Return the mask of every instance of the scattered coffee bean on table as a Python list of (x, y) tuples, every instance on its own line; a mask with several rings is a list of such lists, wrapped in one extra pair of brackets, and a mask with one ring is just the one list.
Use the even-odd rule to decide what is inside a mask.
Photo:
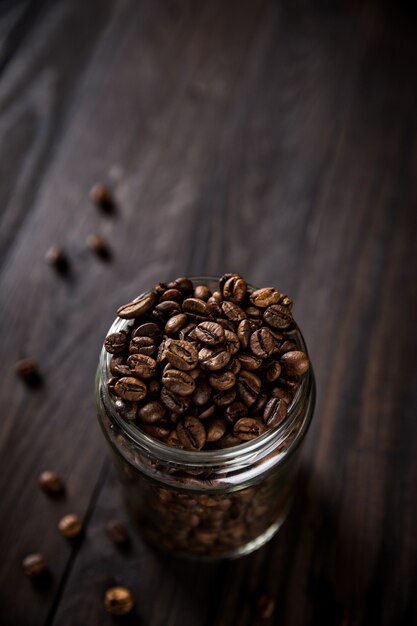
[(15, 365), (15, 371), (18, 376), (30, 387), (36, 387), (41, 385), (42, 379), (36, 362), (30, 358), (26, 358), (18, 361)]
[(86, 244), (89, 249), (100, 258), (107, 261), (111, 259), (111, 251), (108, 243), (103, 237), (96, 234), (90, 234), (86, 240)]
[(67, 538), (71, 539), (77, 537), (81, 534), (83, 529), (83, 525), (81, 520), (79, 516), (75, 514), (68, 514), (61, 518), (58, 524), (58, 528), (62, 535)]
[(285, 422), (289, 407), (309, 367), (309, 358), (298, 347), (294, 339), (298, 329), (292, 314), (292, 300), (271, 286), (254, 290), (241, 275), (225, 274), (219, 281), (218, 289), (213, 292), (208, 285), (195, 284), (188, 278), (182, 277), (168, 283), (161, 282), (135, 300), (119, 307), (116, 314), (127, 322), (125, 327), (108, 335), (104, 343), (105, 350), (113, 356), (110, 366), (112, 376), (108, 383), (116, 412), (124, 419), (133, 423), (150, 436), (160, 439), (167, 445), (194, 451), (220, 449), (252, 440)]
[(47, 571), (47, 565), (44, 556), (40, 553), (34, 553), (26, 556), (22, 562), (22, 566), (25, 573), (29, 578), (35, 578), (40, 576)]
[(66, 274), (69, 269), (69, 263), (68, 258), (63, 248), (56, 246), (51, 246), (48, 250), (45, 255), (45, 261), (50, 265), (55, 268), (56, 271), (61, 274)]
[(106, 611), (115, 616), (121, 616), (131, 612), (135, 604), (132, 593), (129, 589), (125, 587), (118, 586), (107, 589), (104, 599), (104, 606)]
[(64, 492), (64, 484), (61, 478), (58, 473), (52, 470), (45, 470), (39, 475), (38, 482), (39, 486), (49, 495), (58, 495)]
[(109, 188), (102, 184), (95, 184), (91, 189), (89, 194), (91, 202), (94, 204), (104, 212), (109, 213), (113, 212), (115, 208), (114, 200), (113, 200), (111, 192)]

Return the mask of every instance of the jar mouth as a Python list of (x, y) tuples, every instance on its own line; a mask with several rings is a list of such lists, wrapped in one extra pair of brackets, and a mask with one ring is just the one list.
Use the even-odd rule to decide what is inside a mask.
[[(307, 373), (303, 377), (290, 405), (285, 420), (277, 427), (250, 441), (222, 449), (192, 451), (180, 448), (172, 447), (148, 435), (137, 426), (121, 418), (115, 409), (111, 395), (103, 381), (107, 380), (111, 377), (110, 362), (113, 355), (107, 353), (103, 345), (100, 355), (97, 376), (98, 392), (112, 418), (120, 429), (131, 441), (134, 445), (161, 460), (166, 462), (199, 467), (210, 467), (220, 464), (224, 465), (235, 463), (237, 456), (241, 461), (246, 457), (252, 458), (258, 454), (264, 456), (266, 450), (273, 448), (283, 440), (299, 416), (299, 408), (305, 401), (308, 394), (312, 394), (313, 407), (315, 400), (315, 380), (311, 364)], [(219, 277), (213, 276), (190, 276), (190, 280), (195, 284), (206, 284), (212, 282), (218, 283)], [(129, 325), (129, 321), (116, 317), (107, 334), (119, 331)], [(308, 352), (304, 338), (299, 328), (293, 338), (298, 346), (308, 357)], [(305, 419), (296, 438), (298, 440), (307, 429), (313, 412), (307, 410)], [(140, 298), (144, 293), (140, 293), (135, 299)]]

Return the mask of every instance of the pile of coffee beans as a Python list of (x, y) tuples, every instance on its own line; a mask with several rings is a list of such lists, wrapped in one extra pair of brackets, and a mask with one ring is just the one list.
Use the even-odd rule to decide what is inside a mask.
[(298, 329), (292, 315), (292, 300), (272, 287), (254, 290), (240, 275), (228, 273), (220, 278), (217, 290), (212, 291), (207, 284), (195, 284), (188, 278), (182, 277), (168, 283), (158, 283), (155, 288), (117, 310), (117, 315), (127, 321), (126, 327), (107, 336), (103, 346), (111, 354), (110, 369), (112, 375), (107, 384), (117, 412), (123, 419), (134, 422), (145, 432), (171, 446), (194, 451), (226, 448), (251, 440), (280, 425), (284, 420), (302, 378), (309, 368), (308, 356), (298, 348), (295, 338)]

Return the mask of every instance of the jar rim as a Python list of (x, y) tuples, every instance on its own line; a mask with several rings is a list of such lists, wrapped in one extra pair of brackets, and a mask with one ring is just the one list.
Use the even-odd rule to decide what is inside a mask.
[[(152, 437), (133, 424), (121, 418), (115, 409), (110, 393), (105, 384), (100, 384), (111, 378), (110, 363), (111, 359), (114, 355), (107, 353), (103, 345), (100, 354), (97, 378), (100, 396), (111, 416), (123, 434), (127, 436), (134, 445), (164, 462), (203, 468), (213, 466), (234, 464), (237, 460), (241, 463), (258, 455), (263, 456), (282, 442), (296, 420), (299, 416), (299, 409), (306, 399), (309, 393), (313, 393), (313, 407), (315, 400), (315, 382), (311, 362), (308, 372), (304, 375), (291, 403), (284, 421), (276, 428), (270, 430), (254, 439), (228, 448), (220, 449), (193, 451), (170, 446)], [(121, 318), (116, 318), (109, 329), (107, 334), (119, 331), (129, 325), (129, 321)], [(194, 283), (201, 284), (220, 280), (218, 276), (189, 276), (190, 280)], [(297, 325), (297, 331), (294, 337), (299, 348), (308, 355), (308, 350), (303, 336)], [(311, 420), (313, 411), (308, 411), (295, 439), (298, 440), (307, 428)], [(138, 295), (134, 300), (138, 299), (150, 290), (146, 290)]]

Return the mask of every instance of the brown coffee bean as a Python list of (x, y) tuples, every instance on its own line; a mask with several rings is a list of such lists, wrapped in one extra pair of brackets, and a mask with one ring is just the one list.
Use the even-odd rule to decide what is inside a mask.
[(270, 396), (265, 393), (260, 393), (255, 403), (252, 405), (251, 410), (252, 414), (255, 415), (262, 414), (265, 406)]
[(268, 328), (262, 327), (252, 333), (249, 343), (251, 351), (254, 355), (264, 359), (270, 356), (278, 350), (277, 345), (275, 339)]
[(39, 475), (38, 479), (38, 483), (45, 493), (53, 496), (58, 495), (63, 493), (64, 489), (64, 484), (61, 478), (57, 472), (52, 470), (45, 470)]
[(148, 395), (152, 397), (157, 397), (158, 394), (161, 388), (161, 382), (158, 378), (154, 378), (147, 381), (148, 393)]
[(262, 385), (261, 380), (253, 372), (242, 370), (241, 371), (238, 376), (237, 383), (237, 389), (241, 398), (245, 404), (249, 407), (255, 403), (260, 392)]
[(239, 303), (243, 301), (245, 297), (247, 290), (247, 283), (241, 276), (237, 275), (233, 275), (224, 282), (222, 293), (225, 300), (229, 300), (235, 303)]
[(191, 339), (190, 335), (194, 330), (196, 328), (196, 324), (194, 323), (189, 323), (179, 331), (179, 339), (182, 340), (187, 340)]
[(249, 344), (249, 339), (253, 329), (251, 324), (248, 319), (243, 319), (239, 324), (237, 331), (237, 335), (239, 339), (240, 343), (243, 348), (247, 348)]
[(236, 331), (235, 330), (235, 326), (233, 322), (229, 320), (222, 317), (218, 317), (215, 322), (222, 326), (223, 329), (232, 332)]
[(195, 382), (193, 378), (188, 374), (184, 371), (173, 369), (169, 369), (162, 375), (162, 383), (170, 392), (180, 396), (188, 396), (192, 394), (195, 388)]
[(128, 333), (122, 331), (113, 333), (107, 336), (105, 340), (104, 345), (106, 351), (112, 354), (117, 354), (123, 352), (127, 347), (129, 339)]
[(130, 354), (141, 354), (149, 356), (155, 355), (157, 348), (155, 341), (151, 337), (143, 336), (139, 336), (132, 339), (129, 345), (129, 350)]
[(188, 409), (190, 405), (190, 398), (183, 396), (182, 397), (170, 392), (166, 387), (162, 387), (160, 394), (160, 399), (162, 403), (167, 409), (173, 413), (177, 414), (181, 414), (185, 413)]
[(22, 566), (25, 573), (29, 578), (35, 578), (40, 576), (46, 573), (47, 569), (47, 565), (44, 556), (40, 553), (34, 553), (26, 556), (22, 562)]
[(197, 340), (206, 345), (210, 346), (214, 346), (223, 343), (225, 336), (225, 332), (222, 326), (215, 322), (207, 321), (199, 324), (195, 329), (194, 333)]
[(211, 290), (205, 285), (199, 285), (195, 287), (194, 292), (194, 297), (201, 300), (208, 301), (212, 294)]
[(257, 419), (247, 417), (243, 417), (234, 424), (233, 431), (234, 436), (243, 441), (248, 441), (256, 438), (263, 434), (266, 430), (265, 425)]
[(248, 318), (249, 318), (252, 323), (257, 323), (261, 322), (262, 312), (259, 308), (252, 306), (250, 306), (246, 308), (246, 313)]
[(130, 376), (121, 378), (115, 386), (115, 390), (118, 396), (125, 400), (130, 401), (139, 401), (144, 399), (146, 395), (147, 391), (146, 384), (142, 381), (136, 378)]
[(236, 395), (236, 390), (233, 388), (221, 391), (216, 391), (213, 395), (213, 401), (215, 405), (223, 407), (229, 405), (235, 401)]
[(183, 311), (187, 313), (192, 314), (203, 317), (208, 317), (211, 311), (209, 306), (204, 300), (197, 298), (188, 298), (183, 301), (183, 306), (182, 304)]
[(198, 406), (203, 406), (209, 402), (212, 392), (210, 385), (204, 380), (198, 382), (196, 387), (190, 399)]
[(124, 523), (119, 520), (112, 520), (107, 523), (106, 528), (107, 534), (112, 541), (119, 546), (123, 546), (129, 544), (129, 534), (127, 529)]
[(137, 415), (137, 402), (128, 402), (123, 400), (119, 398), (115, 402), (115, 408), (117, 413), (124, 419), (128, 421), (132, 421), (136, 419)]
[(192, 342), (181, 340), (168, 340), (165, 346), (165, 357), (174, 368), (184, 371), (192, 370), (198, 365), (198, 352)]
[(242, 441), (237, 437), (231, 434), (226, 434), (215, 443), (217, 443), (216, 447), (220, 449), (224, 449), (233, 447), (242, 443)]
[(265, 308), (280, 301), (281, 295), (278, 291), (273, 288), (263, 288), (255, 291), (250, 295), (250, 300), (254, 306), (261, 308)]
[(222, 313), (221, 307), (218, 300), (212, 296), (207, 301), (207, 303), (210, 307), (210, 309), (212, 316), (216, 317), (216, 318), (220, 316)]
[(152, 424), (159, 422), (164, 418), (166, 411), (165, 407), (161, 405), (158, 401), (151, 401), (141, 407), (138, 411), (138, 418), (143, 422)]
[(41, 384), (42, 380), (37, 364), (34, 360), (27, 358), (18, 361), (15, 365), (15, 371), (18, 376), (30, 387), (36, 387)]
[(178, 301), (182, 300), (183, 296), (182, 292), (179, 289), (173, 288), (169, 289), (167, 289), (160, 297), (160, 302), (167, 301), (167, 300), (174, 301)]
[(224, 413), (226, 418), (229, 423), (234, 423), (239, 419), (243, 417), (248, 417), (248, 409), (246, 405), (239, 401), (235, 401), (226, 408)]
[(78, 515), (74, 514), (68, 514), (61, 518), (58, 524), (58, 528), (62, 535), (67, 538), (74, 538), (80, 535), (83, 529), (82, 521)]
[(152, 322), (148, 322), (140, 325), (133, 331), (133, 338), (146, 337), (153, 339), (155, 342), (159, 342), (162, 337), (162, 332), (158, 324)]
[(211, 418), (207, 423), (206, 428), (206, 442), (216, 442), (223, 437), (227, 429), (226, 421), (219, 417)]
[(288, 405), (282, 399), (278, 398), (271, 398), (266, 404), (263, 415), (263, 419), (266, 425), (270, 428), (274, 428), (278, 426), (282, 423), (285, 418), (287, 414)]
[(225, 336), (225, 340), (224, 344), (227, 349), (231, 354), (232, 355), (236, 354), (239, 351), (240, 347), (240, 342), (237, 336), (234, 332), (227, 330), (224, 331)]
[(214, 373), (209, 376), (209, 382), (212, 387), (217, 390), (222, 391), (228, 390), (234, 386), (236, 382), (236, 378), (234, 374), (230, 371), (226, 371), (222, 372)]
[(295, 342), (291, 339), (287, 339), (281, 343), (279, 350), (279, 352), (281, 355), (287, 352), (293, 351), (297, 350), (297, 346)]
[(113, 587), (106, 590), (104, 598), (104, 607), (107, 612), (115, 616), (121, 616), (131, 612), (134, 606), (134, 600), (131, 591), (125, 587)]
[(45, 261), (55, 269), (58, 273), (63, 274), (68, 273), (69, 269), (69, 263), (68, 258), (63, 248), (56, 246), (51, 246), (47, 251), (45, 255)]
[(293, 320), (290, 310), (286, 307), (279, 304), (274, 304), (266, 308), (263, 314), (263, 318), (266, 323), (275, 329), (282, 330), (288, 329), (291, 325)]
[(105, 238), (99, 235), (95, 234), (90, 234), (86, 240), (86, 244), (89, 249), (95, 254), (102, 259), (106, 260), (110, 260), (111, 256), (111, 251), (108, 243)]
[(290, 376), (300, 376), (304, 374), (308, 371), (309, 367), (309, 362), (308, 358), (304, 352), (300, 351), (290, 351), (282, 355), (280, 359), (282, 369), (285, 375)]
[(110, 361), (110, 370), (113, 375), (121, 377), (126, 376), (130, 376), (131, 374), (130, 368), (127, 366), (125, 357), (113, 357)]
[(171, 447), (180, 448), (184, 448), (183, 444), (181, 442), (178, 437), (176, 430), (174, 430), (170, 432), (168, 436), (163, 439), (164, 443)]
[(236, 304), (232, 302), (228, 301), (223, 301), (221, 307), (224, 314), (228, 319), (234, 322), (239, 322), (246, 318), (246, 314), (244, 310)]
[(156, 294), (152, 292), (147, 292), (136, 300), (122, 306), (117, 309), (117, 315), (124, 319), (131, 319), (138, 318), (146, 314), (155, 304), (157, 300)]
[(248, 370), (256, 370), (260, 368), (263, 362), (261, 358), (249, 353), (242, 352), (237, 357), (243, 369)]
[(162, 440), (170, 435), (171, 429), (168, 425), (162, 424), (150, 424), (141, 422), (140, 426), (143, 431), (150, 436), (158, 439)]
[(144, 354), (133, 354), (128, 358), (127, 363), (131, 370), (133, 375), (140, 378), (147, 379), (151, 378), (155, 375), (157, 367), (156, 360), (151, 357)]
[(213, 404), (206, 408), (200, 413), (198, 413), (198, 418), (201, 419), (205, 419), (213, 416), (216, 412), (216, 406)]
[(174, 284), (181, 292), (186, 294), (191, 293), (193, 292), (194, 288), (192, 281), (189, 278), (185, 277), (180, 277), (175, 279)]
[(181, 305), (177, 301), (167, 300), (162, 302), (155, 306), (151, 314), (151, 318), (157, 323), (165, 326), (167, 320), (171, 317), (181, 312)]
[(277, 386), (272, 389), (271, 394), (272, 398), (279, 398), (283, 400), (288, 406), (291, 404), (292, 400), (292, 395), (288, 388), (286, 388), (282, 386)]
[(174, 335), (180, 331), (184, 327), (188, 319), (185, 313), (180, 313), (173, 316), (168, 319), (165, 325), (164, 331), (168, 335)]
[(231, 359), (231, 355), (230, 351), (221, 347), (216, 348), (203, 348), (199, 351), (198, 356), (199, 362), (202, 368), (211, 371), (215, 371), (221, 369), (227, 365)]
[(278, 360), (274, 359), (267, 365), (267, 366), (265, 370), (265, 380), (270, 383), (276, 381), (279, 377), (281, 373), (281, 366)]
[(257, 602), (257, 613), (261, 619), (267, 619), (271, 618), (274, 612), (275, 608), (275, 601), (268, 593), (264, 593), (258, 597)]
[(200, 450), (204, 447), (206, 440), (206, 432), (204, 427), (198, 419), (187, 415), (178, 425), (176, 430), (180, 440), (186, 449), (191, 450)]
[(109, 188), (102, 184), (98, 183), (91, 187), (89, 194), (90, 199), (92, 203), (102, 208), (107, 208), (107, 204), (112, 204), (112, 197)]
[(240, 361), (236, 358), (232, 358), (226, 368), (227, 371), (231, 371), (236, 377), (241, 370), (241, 365)]

